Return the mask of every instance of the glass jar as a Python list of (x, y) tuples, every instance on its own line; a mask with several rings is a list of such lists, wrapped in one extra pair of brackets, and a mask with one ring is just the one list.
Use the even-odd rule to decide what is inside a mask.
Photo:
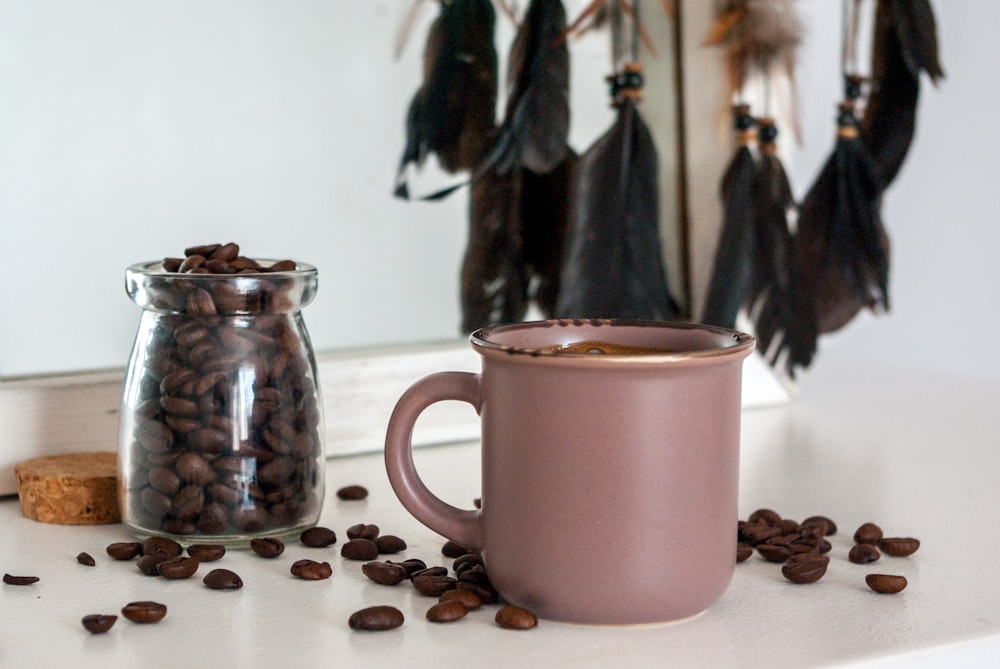
[[(123, 522), (139, 536), (164, 535), (179, 540), (210, 539), (212, 543), (243, 544), (255, 536), (290, 535), (317, 522), (324, 496), (324, 459), (322, 406), (314, 356), (300, 310), (316, 296), (317, 269), (301, 263), (287, 271), (228, 274), (190, 274), (165, 271), (160, 261), (131, 265), (126, 272), (126, 291), (143, 310), (124, 383), (119, 436), (119, 500)], [(269, 268), (274, 261), (258, 260), (262, 267)]]

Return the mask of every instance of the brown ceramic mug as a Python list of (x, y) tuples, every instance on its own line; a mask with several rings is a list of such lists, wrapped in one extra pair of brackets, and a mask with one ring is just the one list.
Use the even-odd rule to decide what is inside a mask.
[[(594, 320), (558, 320), (487, 327), (470, 336), (474, 350), (482, 356), (482, 373), (441, 372), (418, 381), (401, 396), (388, 425), (385, 455), (389, 480), (402, 503), (418, 520), (449, 539), (482, 552), (490, 580), (504, 599), (548, 619), (595, 624), (632, 624), (679, 620), (702, 612), (725, 592), (735, 568), (742, 363), (755, 346), (752, 336), (716, 327), (671, 323)], [(415, 420), (427, 406), (442, 400), (466, 401), (478, 410), (482, 427), (482, 510), (461, 510), (437, 498), (422, 482), (412, 460), (411, 439)]]

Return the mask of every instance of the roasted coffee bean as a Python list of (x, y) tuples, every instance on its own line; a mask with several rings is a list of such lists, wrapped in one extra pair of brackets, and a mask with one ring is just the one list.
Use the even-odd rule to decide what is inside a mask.
[(278, 557), (285, 551), (285, 544), (276, 538), (253, 538), (250, 544), (252, 551), (261, 557), (271, 559)]
[(406, 579), (406, 569), (400, 565), (387, 562), (368, 562), (362, 566), (362, 572), (371, 580), (377, 583), (385, 585), (395, 585)]
[(438, 597), (447, 590), (456, 588), (458, 583), (456, 579), (448, 576), (427, 574), (423, 574), (412, 577), (411, 581), (414, 587), (420, 594), (430, 597)]
[(883, 538), (879, 540), (877, 545), (879, 549), (886, 554), (895, 557), (903, 557), (911, 555), (919, 549), (920, 545), (920, 541), (914, 538), (900, 538), (895, 537), (891, 538)]
[(495, 617), (495, 622), (501, 627), (505, 629), (518, 630), (524, 630), (536, 627), (538, 623), (537, 617), (530, 611), (526, 609), (512, 605), (504, 605), (497, 613)]
[(478, 553), (468, 553), (455, 559), (452, 565), (452, 569), (457, 575), (466, 569), (472, 568), (477, 566), (484, 567), (484, 561), (482, 555)]
[(328, 528), (316, 526), (305, 530), (301, 533), (300, 538), (301, 543), (309, 547), (320, 548), (329, 546), (336, 543), (336, 535), (334, 531)]
[(883, 536), (883, 532), (880, 527), (870, 522), (866, 522), (859, 527), (854, 534), (853, 537), (855, 543), (864, 543), (876, 545)]
[(193, 544), (187, 547), (188, 554), (192, 557), (196, 558), (201, 562), (211, 562), (221, 559), (225, 554), (226, 550), (224, 545), (210, 544)]
[(797, 554), (790, 557), (782, 568), (782, 573), (785, 578), (793, 583), (800, 584), (807, 584), (816, 582), (825, 574), (830, 560), (827, 556), (810, 554)]
[(138, 559), (137, 564), (138, 569), (145, 575), (150, 576), (158, 576), (159, 572), (158, 568), (161, 563), (171, 558), (162, 553), (151, 553), (153, 554), (144, 555)]
[(80, 552), (76, 557), (77, 562), (84, 565), (89, 566), (95, 566), (96, 562), (94, 558), (89, 554), (85, 552)]
[(465, 554), (476, 552), (469, 548), (461, 545), (456, 542), (449, 540), (442, 547), (441, 551), (444, 556), (451, 558), (457, 558)]
[(368, 491), (364, 486), (358, 485), (348, 485), (337, 490), (336, 494), (339, 499), (353, 501), (362, 500), (368, 497)]
[(479, 597), (484, 604), (494, 604), (498, 602), (499, 598), (498, 592), (491, 586), (487, 586), (477, 583), (459, 581), (457, 584), (457, 589), (464, 590), (474, 593)]
[(221, 244), (217, 243), (213, 243), (214, 244), (199, 245), (186, 248), (184, 252), (185, 257), (197, 256), (201, 256), (204, 258), (210, 257), (215, 251), (221, 247)]
[(867, 586), (874, 591), (881, 594), (895, 594), (900, 592), (907, 587), (908, 582), (905, 577), (900, 575), (878, 574), (868, 574), (865, 578)]
[(440, 576), (447, 576), (449, 572), (446, 566), (433, 566), (431, 567), (426, 567), (413, 571), (409, 574), (409, 578), (414, 578), (421, 575)]
[(359, 538), (350, 540), (343, 545), (341, 549), (341, 556), (348, 559), (370, 561), (376, 558), (379, 552), (376, 544), (373, 540)]
[(880, 553), (876, 546), (869, 544), (861, 543), (863, 544), (856, 544), (849, 550), (848, 558), (850, 562), (858, 564), (865, 564), (880, 560)]
[(461, 602), (452, 600), (437, 603), (429, 609), (426, 614), (427, 620), (437, 623), (446, 623), (455, 621), (465, 617), (470, 610)]
[(142, 543), (138, 542), (118, 542), (107, 545), (106, 551), (109, 556), (116, 560), (131, 560), (142, 553)]
[(398, 562), (386, 561), (390, 564), (396, 564), (404, 568), (406, 574), (406, 578), (410, 578), (414, 573), (427, 568), (426, 563), (421, 560), (414, 558), (412, 558)]
[(348, 622), (350, 629), (369, 631), (384, 631), (400, 627), (404, 621), (404, 617), (401, 611), (391, 606), (373, 606), (354, 612), (350, 617)]
[(482, 565), (475, 565), (462, 570), (457, 576), (457, 580), (461, 582), (476, 583), (488, 587), (493, 587)]
[(137, 601), (126, 604), (121, 610), (121, 614), (127, 619), (136, 623), (146, 624), (155, 623), (163, 619), (167, 613), (167, 606), (161, 603), (150, 601)]
[(802, 521), (802, 526), (805, 528), (811, 527), (816, 528), (824, 528), (823, 536), (833, 536), (837, 531), (837, 525), (830, 518), (823, 516), (811, 516)]
[(219, 590), (228, 590), (239, 589), (243, 587), (243, 581), (236, 573), (226, 569), (217, 568), (212, 570), (204, 577), (203, 582), (208, 588)]
[(755, 546), (768, 540), (781, 535), (781, 530), (763, 522), (753, 523), (749, 523), (744, 526), (741, 535), (743, 541), (751, 546)]
[(749, 545), (740, 541), (737, 545), (737, 562), (743, 562), (753, 555), (753, 548)]
[(456, 588), (444, 592), (439, 597), (439, 602), (454, 601), (459, 601), (469, 610), (480, 608), (484, 603), (481, 597), (473, 591)]
[(190, 577), (198, 570), (200, 563), (197, 558), (186, 556), (180, 556), (168, 559), (158, 564), (156, 568), (160, 576), (170, 580), (186, 579)]
[(183, 548), (180, 543), (169, 538), (158, 536), (147, 538), (142, 544), (142, 555), (162, 554), (164, 558), (171, 558), (179, 556), (183, 553)]
[(332, 574), (332, 566), (327, 562), (319, 562), (308, 559), (303, 559), (295, 562), (290, 569), (291, 575), (307, 580), (323, 580), (329, 578)]
[(800, 525), (797, 521), (790, 519), (785, 519), (783, 518), (773, 526), (778, 528), (782, 533), (784, 535), (797, 534), (800, 530)]
[(769, 526), (774, 526), (781, 521), (781, 516), (776, 512), (770, 509), (762, 508), (751, 513), (747, 520), (751, 524), (755, 524), (761, 522)]
[(360, 523), (360, 524), (353, 525), (347, 529), (347, 535), (348, 539), (356, 539), (360, 538), (374, 540), (380, 535), (380, 529), (377, 525)]
[(271, 265), (269, 269), (271, 272), (288, 271), (293, 271), (297, 269), (297, 263), (291, 260), (287, 260), (278, 261)]
[(3, 583), (10, 585), (16, 585), (20, 586), (33, 584), (39, 581), (41, 579), (36, 576), (18, 576), (5, 573), (3, 577)]
[(374, 540), (379, 554), (394, 554), (407, 550), (407, 543), (402, 539), (393, 535), (384, 535), (378, 537)]
[(764, 543), (756, 545), (756, 550), (762, 557), (771, 562), (780, 563), (784, 563), (794, 552), (786, 546)]
[(81, 621), (84, 628), (89, 632), (93, 634), (100, 634), (105, 633), (110, 630), (117, 620), (117, 615), (90, 614), (83, 617)]

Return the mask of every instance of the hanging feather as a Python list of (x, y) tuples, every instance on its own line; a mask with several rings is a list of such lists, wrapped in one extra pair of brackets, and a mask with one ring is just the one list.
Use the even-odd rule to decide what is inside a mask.
[(495, 14), (491, 0), (440, 0), (440, 13), (430, 28), (424, 53), (423, 83), (412, 99), (406, 118), (406, 142), (397, 173), (395, 195), (405, 199), (410, 196), (405, 172), (410, 165), (422, 166), (430, 154), (436, 155), (442, 168), (449, 172), (469, 170), (479, 163), (493, 141), (497, 92), (497, 56), (493, 41)]
[(753, 117), (749, 114), (749, 105), (736, 105), (733, 109), (733, 123), (737, 138), (737, 149), (722, 178), (720, 192), (723, 208), (723, 221), (717, 246), (705, 306), (700, 319), (703, 323), (732, 328), (735, 324), (738, 311), (745, 301), (749, 281), (754, 220), (754, 177), (756, 169), (754, 157), (750, 147), (756, 136)]
[[(853, 100), (849, 99), (840, 104), (837, 138), (834, 151), (801, 204), (797, 224), (796, 249), (818, 332), (823, 333), (837, 330), (851, 320), (861, 308), (888, 310), (888, 275), (889, 263), (888, 240), (881, 219), (878, 206), (880, 189), (875, 166), (859, 136)], [(852, 94), (852, 86), (848, 82), (847, 91)]]
[(623, 73), (613, 89), (616, 99), (617, 117), (612, 127), (581, 156), (577, 169), (571, 200), (573, 216), (556, 312), (560, 318), (619, 318), (671, 320), (677, 317), (679, 309), (669, 293), (662, 258), (659, 230), (658, 187), (658, 159), (651, 135), (628, 92), (639, 88), (642, 78), (636, 66)]
[(879, 0), (876, 11), (872, 56), (871, 89), (863, 119), (859, 128), (862, 139), (874, 161), (879, 180), (880, 190), (886, 189), (894, 180), (904, 161), (915, 132), (916, 113), (920, 89), (920, 74), (925, 71), (935, 85), (944, 75), (938, 57), (935, 19), (929, 0)]
[(807, 299), (789, 225), (788, 216), (794, 205), (791, 189), (777, 150), (777, 129), (772, 119), (758, 119), (760, 156), (754, 179), (754, 202), (753, 264), (747, 301), (759, 350), (773, 367), (779, 363), (794, 380), (796, 368), (809, 366), (815, 353), (818, 336)]

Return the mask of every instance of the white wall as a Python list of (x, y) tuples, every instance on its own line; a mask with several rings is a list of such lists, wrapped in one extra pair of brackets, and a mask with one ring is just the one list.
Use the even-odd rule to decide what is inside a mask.
[[(971, 0), (932, 0), (938, 21), (940, 52), (946, 78), (936, 89), (923, 79), (916, 138), (903, 169), (886, 194), (882, 214), (893, 244), (890, 283), (891, 313), (876, 318), (865, 313), (841, 331), (820, 340), (820, 354), (814, 366), (823, 365), (826, 352), (844, 354), (965, 374), (1000, 381), (1000, 345), (992, 339), (1000, 333), (998, 302), (1000, 251), (1000, 132), (997, 121), (1000, 99), (997, 58), (990, 55), (997, 39), (995, 27), (1000, 23), (1000, 3)], [(835, 105), (841, 92), (838, 78), (840, 3), (827, 0), (799, 0), (810, 27), (799, 73), (806, 144), (796, 153), (790, 175), (798, 195), (804, 194), (833, 144)]]

